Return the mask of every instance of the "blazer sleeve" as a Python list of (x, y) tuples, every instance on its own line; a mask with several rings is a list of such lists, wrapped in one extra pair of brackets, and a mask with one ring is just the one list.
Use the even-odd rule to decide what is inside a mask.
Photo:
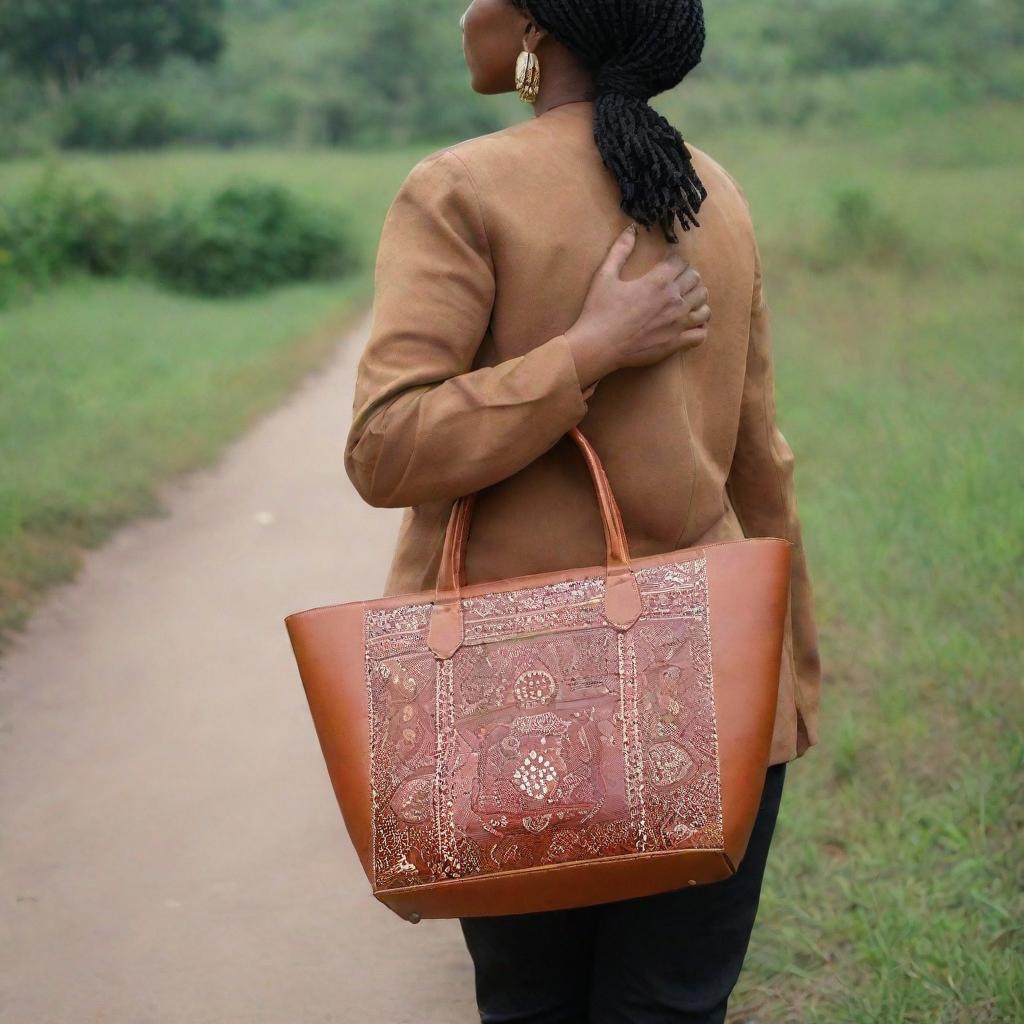
[(560, 333), (527, 353), (492, 366), (474, 367), (474, 360), (488, 331), (496, 289), (495, 272), (479, 197), (463, 160), (447, 149), (423, 158), (410, 172), (388, 210), (382, 228), (375, 267), (373, 312), (369, 339), (358, 363), (352, 421), (345, 447), (345, 471), (364, 500), (377, 507), (405, 507), (436, 500), (451, 500), (508, 478), (541, 455), (585, 416), (595, 384), (582, 388), (567, 339)]
[[(726, 487), (745, 536), (776, 536), (791, 541), (790, 605), (787, 610), (786, 635), (783, 657), (791, 660), (782, 667), (792, 673), (799, 708), (815, 708), (821, 669), (813, 597), (795, 491), (794, 454), (778, 426), (776, 416), (772, 330), (763, 281), (761, 259), (755, 242), (755, 269), (748, 349), (737, 442)], [(817, 740), (808, 733), (808, 723), (799, 721), (798, 751)]]

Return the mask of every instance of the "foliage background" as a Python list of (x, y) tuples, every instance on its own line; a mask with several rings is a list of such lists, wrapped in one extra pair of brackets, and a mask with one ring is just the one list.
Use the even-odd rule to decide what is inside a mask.
[[(225, 0), (221, 59), (211, 63), (208, 54), (220, 52), (207, 31), (187, 40), (186, 51), (206, 58), (200, 64), (174, 51), (153, 71), (116, 61), (69, 94), (55, 95), (52, 83), (0, 73), (0, 146), (10, 154), (40, 152), (55, 144), (79, 148), (114, 149), (197, 143), (229, 147), (252, 144), (369, 146), (464, 136), (495, 129), (519, 113), (513, 97), (503, 102), (475, 96), (467, 89), (456, 21), (463, 4), (449, 0), (345, 0)], [(687, 125), (698, 132), (723, 123), (807, 124), (811, 122), (848, 123), (914, 108), (945, 109), (972, 97), (1020, 98), (1024, 85), (1019, 49), (1024, 38), (1024, 7), (1016, 0), (780, 0), (770, 5), (751, 0), (715, 0), (707, 5), (711, 40), (704, 63), (688, 82)], [(46, 11), (56, 0), (3, 0), (0, 11)], [(175, 0), (188, 8), (210, 6), (211, 0)], [(101, 0), (97, 7), (131, 5), (136, 0)]]

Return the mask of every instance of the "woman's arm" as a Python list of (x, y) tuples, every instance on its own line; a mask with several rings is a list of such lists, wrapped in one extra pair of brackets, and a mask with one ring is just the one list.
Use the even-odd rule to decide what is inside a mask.
[(582, 386), (568, 339), (561, 333), (524, 355), (491, 367), (471, 368), (487, 331), (495, 293), (494, 267), (475, 188), (461, 159), (446, 149), (421, 160), (408, 175), (385, 217), (376, 260), (374, 307), (371, 334), (358, 366), (352, 422), (345, 449), (345, 469), (362, 498), (377, 507), (406, 507), (433, 500), (452, 499), (503, 480), (538, 458), (584, 417), (595, 382)]
[[(792, 544), (790, 606), (787, 612), (787, 630), (792, 636), (792, 650), (784, 650), (784, 658), (792, 658), (791, 668), (796, 688), (804, 694), (799, 700), (800, 707), (816, 707), (816, 691), (821, 671), (811, 583), (803, 543), (795, 490), (793, 452), (776, 424), (773, 353), (770, 317), (764, 291), (761, 261), (755, 245), (756, 264), (746, 370), (737, 443), (726, 487), (746, 537), (771, 536), (788, 539)], [(797, 739), (801, 752), (808, 739), (806, 732)]]

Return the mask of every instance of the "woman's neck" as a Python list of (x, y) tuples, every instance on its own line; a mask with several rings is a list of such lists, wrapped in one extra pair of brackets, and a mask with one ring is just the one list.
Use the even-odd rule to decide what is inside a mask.
[(534, 116), (538, 116), (555, 107), (569, 103), (593, 100), (596, 95), (593, 76), (575, 60), (560, 59), (564, 52), (554, 51), (542, 58), (541, 75), (541, 83), (537, 99), (533, 106)]

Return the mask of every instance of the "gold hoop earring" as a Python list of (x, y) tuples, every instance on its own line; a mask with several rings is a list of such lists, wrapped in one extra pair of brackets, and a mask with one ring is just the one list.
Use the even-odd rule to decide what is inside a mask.
[(540, 70), (539, 61), (535, 53), (524, 48), (517, 59), (515, 76), (516, 90), (521, 100), (526, 103), (532, 104), (536, 102), (539, 93), (540, 83)]

